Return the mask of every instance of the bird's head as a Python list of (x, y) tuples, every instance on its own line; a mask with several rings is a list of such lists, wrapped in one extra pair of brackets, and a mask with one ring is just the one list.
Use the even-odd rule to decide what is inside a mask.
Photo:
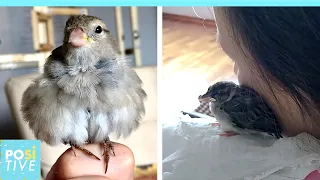
[[(79, 54), (84, 54), (85, 52), (89, 52), (97, 55), (102, 56), (102, 58), (110, 57), (111, 58), (119, 54), (119, 48), (117, 43), (107, 28), (104, 22), (100, 19), (94, 16), (84, 15), (77, 15), (71, 17), (67, 20), (66, 25), (64, 31), (64, 40), (63, 42), (66, 47), (73, 52), (77, 52), (79, 56)], [(96, 58), (101, 58), (100, 56)]]
[(202, 102), (209, 102), (217, 104), (220, 104), (225, 102), (231, 99), (235, 94), (236, 90), (238, 86), (235, 83), (231, 82), (227, 82), (223, 81), (221, 82), (215, 83), (215, 84), (210, 86), (205, 94), (199, 96), (199, 101)]

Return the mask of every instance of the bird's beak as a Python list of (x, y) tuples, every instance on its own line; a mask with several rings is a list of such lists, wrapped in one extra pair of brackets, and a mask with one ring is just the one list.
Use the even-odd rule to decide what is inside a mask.
[(198, 99), (200, 102), (214, 102), (217, 100), (215, 98), (207, 97), (206, 98), (203, 94), (202, 96), (200, 95)]
[(72, 46), (77, 47), (81, 47), (89, 43), (87, 42), (90, 42), (91, 38), (89, 38), (85, 32), (81, 29), (80, 28), (76, 28), (72, 30), (69, 37), (69, 41), (68, 41)]

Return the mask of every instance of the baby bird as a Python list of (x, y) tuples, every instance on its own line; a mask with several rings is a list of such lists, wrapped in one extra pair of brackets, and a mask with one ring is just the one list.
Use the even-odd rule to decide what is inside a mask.
[(239, 86), (232, 82), (218, 82), (208, 88), (207, 92), (203, 95), (199, 96), (199, 100), (202, 102), (210, 102), (210, 109), (216, 118), (219, 122), (221, 127), (225, 132), (248, 133), (260, 133), (273, 136), (277, 138), (282, 138), (282, 128), (278, 122), (276, 117), (272, 110), (267, 104), (261, 96), (260, 96), (252, 89), (243, 85), (239, 85)]
[(82, 146), (88, 143), (101, 143), (104, 148), (104, 156), (106, 163), (106, 173), (111, 152), (115, 155), (112, 144), (109, 139), (109, 134), (115, 132), (118, 138), (122, 136), (127, 137), (132, 132), (138, 128), (140, 121), (145, 113), (145, 109), (144, 102), (147, 96), (142, 87), (142, 81), (133, 69), (129, 65), (126, 59), (120, 56), (119, 48), (117, 43), (101, 19), (93, 16), (81, 15), (77, 15), (68, 19), (64, 31), (64, 37), (63, 44), (59, 47), (53, 50), (51, 54), (46, 61), (43, 74), (30, 85), (23, 94), (21, 110), (25, 120), (34, 133), (36, 138), (52, 146), (57, 145), (62, 143), (71, 145), (73, 152), (77, 148), (90, 155), (100, 159)]

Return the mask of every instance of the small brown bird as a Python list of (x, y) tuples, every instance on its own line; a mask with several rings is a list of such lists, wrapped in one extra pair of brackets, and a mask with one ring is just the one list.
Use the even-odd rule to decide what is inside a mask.
[(221, 81), (216, 83), (208, 88), (207, 92), (203, 95), (199, 96), (199, 100), (202, 102), (210, 102), (210, 109), (214, 116), (219, 122), (221, 126), (221, 129), (228, 133), (251, 134), (260, 134), (270, 136), (268, 135), (278, 138), (282, 138), (282, 128), (276, 116), (269, 105), (266, 102), (257, 92), (250, 88), (246, 86), (242, 85), (238, 85), (232, 82)]
[(107, 170), (111, 151), (115, 155), (112, 144), (110, 143), (109, 134), (115, 132), (118, 138), (122, 136), (127, 137), (132, 132), (137, 129), (145, 112), (144, 102), (147, 96), (142, 87), (142, 81), (133, 69), (129, 65), (128, 61), (124, 57), (120, 56), (119, 48), (117, 43), (101, 19), (93, 16), (79, 15), (68, 19), (64, 32), (64, 36), (63, 45), (53, 50), (52, 53), (48, 58), (44, 66), (44, 73), (31, 84), (26, 90), (23, 95), (21, 108), (25, 121), (27, 122), (37, 138), (52, 146), (57, 145), (62, 143), (71, 145), (72, 149), (77, 148), (90, 155), (100, 159), (89, 151), (81, 147), (88, 143), (101, 143), (104, 148), (104, 155), (106, 163), (106, 172)]

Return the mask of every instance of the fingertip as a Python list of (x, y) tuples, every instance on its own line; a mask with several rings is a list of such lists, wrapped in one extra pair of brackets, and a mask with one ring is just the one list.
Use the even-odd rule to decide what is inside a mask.
[(76, 157), (74, 154), (73, 150), (70, 148), (63, 153), (59, 158), (51, 169), (47, 176), (46, 180), (59, 179), (72, 179), (80, 177), (89, 176), (99, 176), (108, 177), (112, 179), (132, 179), (134, 174), (134, 165), (135, 165), (133, 153), (130, 148), (124, 145), (116, 143), (113, 143), (115, 153), (115, 157), (111, 151), (108, 166), (108, 170), (105, 175), (105, 163), (103, 155), (103, 150), (102, 146), (98, 144), (89, 144), (82, 147), (91, 152), (101, 159), (100, 161), (92, 157), (77, 149), (75, 149)]
[[(112, 179), (133, 179), (134, 173), (134, 168), (135, 164), (134, 155), (131, 149), (128, 147), (122, 144), (116, 143), (112, 144), (114, 145), (115, 156), (111, 155), (110, 158), (108, 166), (108, 170), (106, 175), (109, 177)], [(110, 177), (115, 177), (113, 178)]]
[[(133, 179), (134, 173), (135, 162), (134, 155), (131, 149), (125, 145), (121, 144), (115, 143), (115, 150), (116, 156), (110, 159), (110, 167), (115, 168), (115, 171), (121, 172), (120, 168), (122, 171), (126, 171), (129, 178), (127, 179)], [(133, 178), (130, 178), (131, 177)]]
[(126, 161), (126, 165), (129, 167), (130, 167), (134, 168), (135, 164), (134, 154), (133, 153), (131, 149), (125, 145), (116, 143), (114, 144), (116, 156), (118, 155), (124, 159), (128, 160)]

